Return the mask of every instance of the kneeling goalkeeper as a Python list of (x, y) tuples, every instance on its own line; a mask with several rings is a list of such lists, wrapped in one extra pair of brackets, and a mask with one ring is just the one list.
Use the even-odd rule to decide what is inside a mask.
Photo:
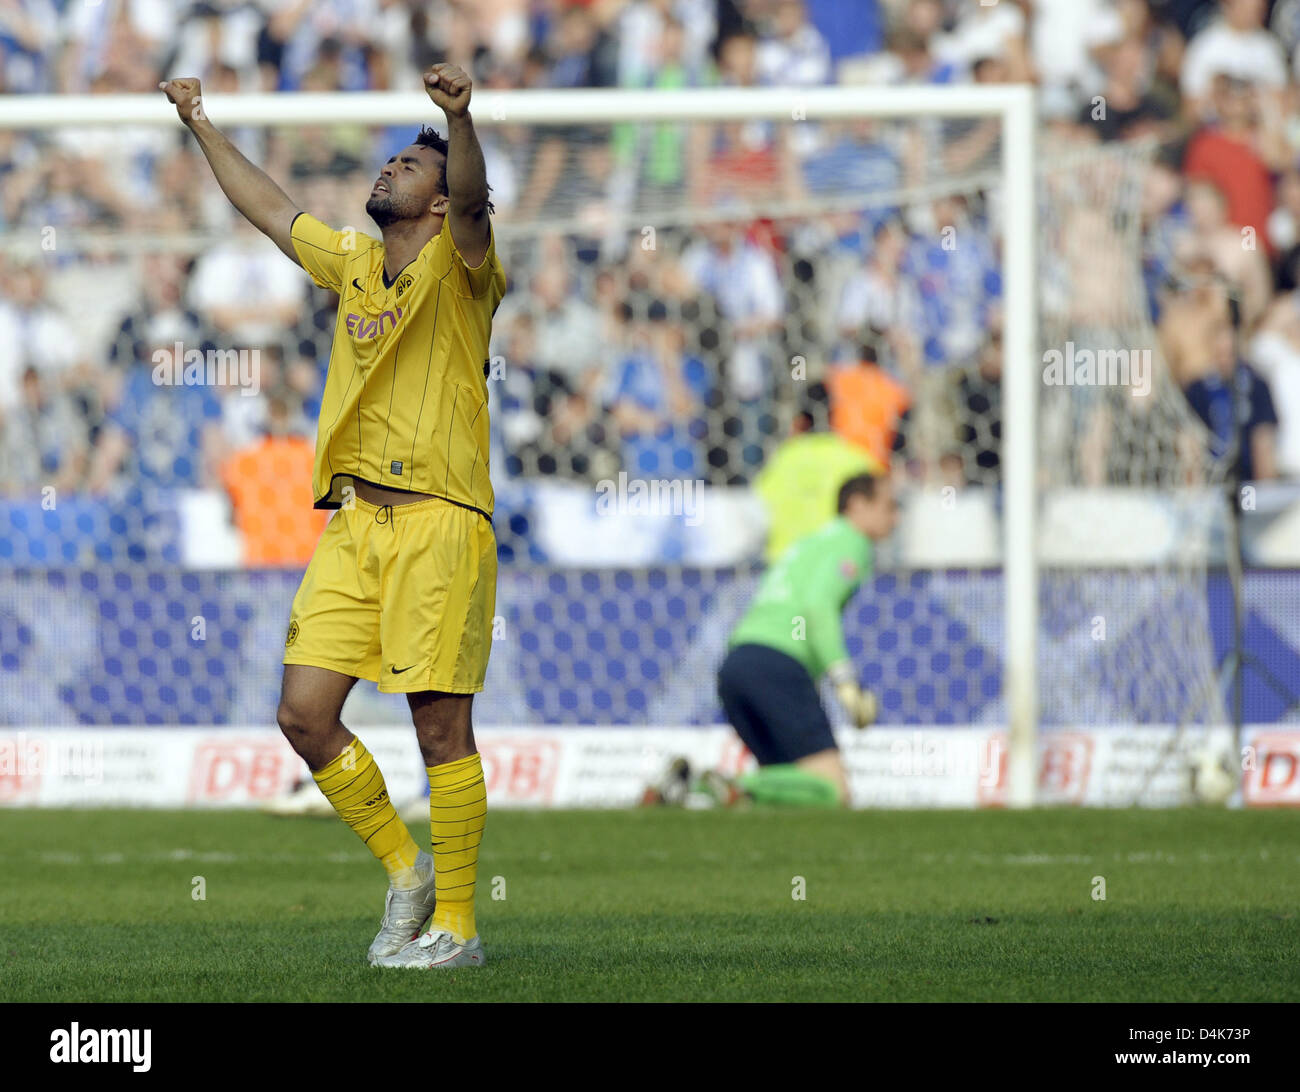
[(897, 522), (897, 506), (889, 479), (862, 475), (847, 480), (838, 491), (837, 516), (817, 531), (795, 542), (765, 574), (753, 602), (731, 635), (728, 653), (718, 671), (718, 693), (729, 721), (757, 760), (760, 769), (739, 779), (738, 789), (759, 803), (829, 806), (847, 805), (850, 795), (844, 765), (816, 687), (822, 674), (829, 675), (843, 708), (857, 728), (865, 728), (876, 719), (877, 699), (859, 685), (845, 646), (840, 618), (845, 604), (872, 570), (873, 544), (889, 536)]

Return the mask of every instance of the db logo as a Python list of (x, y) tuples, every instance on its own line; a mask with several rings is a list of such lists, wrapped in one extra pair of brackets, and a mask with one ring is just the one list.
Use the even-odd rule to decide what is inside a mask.
[(196, 748), (189, 784), (188, 801), (192, 803), (240, 803), (270, 798), (291, 787), (299, 762), (282, 740), (216, 739), (199, 743)]
[[(1045, 733), (1039, 737), (1039, 755), (1037, 789), (1039, 802), (1054, 804), (1079, 804), (1083, 802), (1090, 778), (1094, 741), (1087, 735), (1068, 731)], [(1006, 805), (1008, 788), (1008, 749), (1006, 733), (995, 733), (989, 739), (980, 760), (977, 802), (979, 806), (1002, 807)]]
[(487, 739), (479, 738), (479, 746), (487, 793), (493, 803), (540, 805), (549, 804), (553, 796), (560, 752), (560, 743), (556, 740), (533, 740)]
[(1247, 806), (1300, 806), (1300, 732), (1277, 731), (1261, 733), (1255, 737), (1252, 744), (1255, 752), (1253, 767), (1244, 770), (1242, 785), (1243, 803)]

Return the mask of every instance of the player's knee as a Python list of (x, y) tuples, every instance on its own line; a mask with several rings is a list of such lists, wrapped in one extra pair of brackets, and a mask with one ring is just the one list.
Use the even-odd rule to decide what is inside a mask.
[(282, 733), (296, 750), (300, 750), (299, 744), (308, 742), (333, 726), (324, 722), (324, 718), (318, 715), (314, 716), (312, 710), (288, 698), (282, 698), (277, 709), (277, 723)]
[(472, 734), (468, 729), (457, 724), (426, 727), (417, 731), (417, 739), (422, 756), (426, 766), (436, 766), (457, 760), (472, 751)]
[(277, 710), (277, 722), (283, 735), (297, 754), (314, 770), (322, 769), (341, 752), (351, 738), (351, 733), (339, 722), (337, 713), (332, 710), (318, 709), (282, 698)]
[(453, 695), (428, 692), (408, 696), (419, 746), (426, 766), (435, 766), (459, 759), (474, 750), (471, 713), (472, 697), (468, 695)]

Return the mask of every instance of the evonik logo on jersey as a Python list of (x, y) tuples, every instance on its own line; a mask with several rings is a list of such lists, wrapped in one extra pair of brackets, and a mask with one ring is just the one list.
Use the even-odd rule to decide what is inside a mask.
[(386, 310), (376, 317), (368, 319), (364, 316), (354, 313), (347, 313), (346, 326), (349, 334), (356, 340), (369, 340), (380, 336), (394, 328), (404, 313), (402, 307), (397, 307), (396, 311)]

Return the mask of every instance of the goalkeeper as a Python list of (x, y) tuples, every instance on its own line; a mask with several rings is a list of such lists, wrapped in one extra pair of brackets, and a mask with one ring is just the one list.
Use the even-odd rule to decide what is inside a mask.
[(875, 721), (878, 706), (874, 695), (860, 686), (846, 650), (841, 623), (842, 609), (872, 569), (873, 543), (888, 537), (897, 522), (897, 506), (889, 478), (863, 474), (846, 480), (838, 491), (837, 517), (789, 547), (765, 574), (753, 602), (731, 635), (728, 653), (718, 672), (718, 692), (728, 719), (759, 764), (758, 771), (741, 777), (736, 784), (741, 793), (760, 803), (834, 807), (849, 803), (846, 770), (816, 688), (821, 675), (829, 675), (848, 718), (860, 729)]

